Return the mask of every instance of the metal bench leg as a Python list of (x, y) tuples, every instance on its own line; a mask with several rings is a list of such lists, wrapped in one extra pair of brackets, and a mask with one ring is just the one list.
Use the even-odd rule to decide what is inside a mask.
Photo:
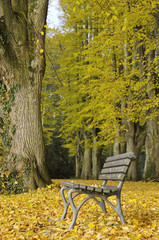
[(122, 210), (121, 206), (120, 193), (120, 192), (116, 194), (116, 200), (117, 204), (115, 207), (107, 198), (106, 201), (114, 210), (120, 218), (121, 221), (124, 225), (125, 221)]
[(68, 193), (69, 202), (70, 202), (73, 212), (73, 218), (71, 223), (68, 229), (71, 230), (73, 229), (77, 218), (78, 213), (83, 204), (89, 199), (92, 197), (89, 197), (89, 196), (84, 199), (79, 205), (80, 206), (76, 207), (73, 200), (77, 195), (81, 194), (82, 193), (78, 193), (73, 196), (72, 197), (72, 193), (76, 191), (77, 190), (71, 189)]
[[(60, 193), (64, 203), (64, 211), (62, 216), (60, 220), (64, 220), (64, 219), (66, 216), (67, 212), (70, 202), (71, 201), (66, 201), (66, 199), (64, 193), (65, 190), (68, 189), (67, 187), (63, 186), (60, 191)], [(75, 198), (78, 194), (79, 196), (79, 193), (77, 193), (71, 198)]]
[(94, 196), (93, 198), (101, 208), (105, 214), (107, 212), (106, 209), (105, 203), (103, 199), (100, 200), (102, 201), (98, 201)]
[(121, 205), (121, 201), (120, 194), (121, 193), (117, 194), (117, 204), (116, 211), (118, 215), (119, 216), (122, 223), (123, 223), (124, 225), (125, 221), (122, 210)]
[(61, 196), (64, 203), (64, 211), (62, 216), (60, 220), (64, 220), (64, 219), (66, 216), (69, 204), (70, 204), (68, 200), (67, 202), (64, 194), (64, 192), (67, 188), (64, 186), (63, 186), (60, 191)]

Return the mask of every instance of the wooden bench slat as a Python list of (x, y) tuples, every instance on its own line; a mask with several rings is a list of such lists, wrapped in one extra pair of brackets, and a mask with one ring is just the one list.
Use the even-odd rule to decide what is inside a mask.
[(103, 192), (103, 188), (99, 187), (95, 187), (95, 191), (101, 193)]
[(79, 184), (71, 182), (61, 182), (61, 184), (69, 188), (73, 188), (78, 189), (79, 188)]
[(102, 169), (101, 174), (106, 174), (109, 173), (107, 174), (112, 173), (126, 173), (128, 169), (128, 167), (126, 166), (121, 166), (117, 167), (109, 168)]
[(109, 191), (114, 193), (114, 192), (118, 191), (118, 188), (115, 186), (107, 186), (103, 187), (103, 193), (107, 193), (108, 191), (109, 189)]
[(95, 189), (95, 187), (91, 186), (87, 186), (87, 190), (94, 191)]
[(107, 162), (105, 164), (104, 162), (103, 168), (115, 167), (120, 166), (129, 166), (129, 165), (131, 161), (131, 160), (127, 158), (122, 160), (110, 162), (105, 161)]
[(125, 176), (125, 173), (115, 173), (117, 174), (113, 173), (115, 174), (100, 174), (99, 179), (102, 180), (124, 180)]
[(100, 193), (108, 193), (117, 191), (118, 189), (117, 187), (113, 186), (98, 187), (86, 185), (73, 183), (69, 182), (62, 182), (61, 184), (69, 188), (78, 189), (84, 190), (86, 191), (90, 191), (95, 192), (93, 191)]
[(87, 189), (87, 185), (79, 184), (79, 188), (85, 190)]
[(135, 158), (134, 154), (131, 152), (127, 153), (122, 154), (109, 157), (105, 160), (108, 162), (113, 161), (117, 161), (121, 159), (130, 158), (128, 159), (134, 160)]

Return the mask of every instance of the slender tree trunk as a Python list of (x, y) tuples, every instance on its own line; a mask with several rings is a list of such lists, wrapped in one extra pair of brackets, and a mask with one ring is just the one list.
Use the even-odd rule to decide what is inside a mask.
[(146, 157), (144, 171), (144, 178), (158, 178), (159, 176), (159, 138), (159, 129), (158, 118), (154, 120), (147, 119), (147, 133), (145, 146), (146, 152)]
[(98, 143), (97, 136), (97, 129), (95, 128), (92, 129), (93, 140), (92, 155), (92, 179), (98, 179), (99, 174), (101, 170), (101, 157), (102, 149), (97, 146), (97, 141)]
[[(136, 123), (128, 120), (130, 119), (125, 119), (125, 125), (127, 130), (126, 135), (126, 151), (128, 152), (130, 151), (134, 152), (135, 156), (136, 156), (136, 160), (132, 162), (127, 175), (129, 180), (137, 181), (138, 179), (138, 160), (141, 149), (144, 144), (146, 135), (145, 126), (141, 127), (139, 121)], [(143, 54), (142, 49), (138, 48), (137, 47), (137, 51), (139, 58), (138, 62), (136, 64), (136, 55), (134, 56), (133, 54), (134, 62), (135, 60), (135, 65), (133, 65), (133, 68), (136, 68), (137, 64), (138, 64), (139, 69), (141, 77), (142, 76), (143, 70), (143, 58), (142, 60)], [(129, 74), (129, 72), (128, 67), (129, 63), (127, 59), (130, 55), (130, 54), (126, 45), (125, 46), (125, 75)]]
[(139, 155), (141, 151), (141, 149), (144, 145), (146, 137), (146, 130), (145, 126), (141, 127), (139, 124), (139, 123), (128, 122), (127, 125), (128, 132), (126, 134), (126, 147), (127, 145), (126, 151), (128, 152), (130, 151), (134, 152), (135, 156), (136, 156), (136, 160), (132, 162), (130, 168), (128, 172), (128, 179), (131, 180), (135, 181), (138, 180), (138, 161)]
[[(156, 119), (150, 120), (152, 119), (147, 119), (147, 133), (145, 146), (146, 150), (146, 158), (144, 170), (144, 178), (155, 177), (155, 178), (159, 178), (159, 125), (158, 123), (159, 117), (154, 118)], [(149, 55), (148, 56), (148, 62), (149, 76), (150, 82), (147, 88), (149, 91), (148, 90), (148, 95), (149, 99), (153, 99), (156, 93), (155, 92), (154, 88), (151, 87), (155, 84), (153, 81), (159, 73), (159, 48), (158, 44), (159, 32), (159, 6), (157, 6), (157, 11), (155, 17), (155, 27), (154, 32), (150, 33), (150, 38), (154, 37), (155, 38), (156, 46), (156, 51), (150, 51)], [(155, 68), (153, 64), (155, 57), (157, 61), (156, 67)], [(151, 114), (153, 112), (153, 108), (151, 108), (150, 110)]]
[(84, 137), (85, 141), (84, 148), (84, 155), (82, 169), (82, 178), (87, 179), (91, 179), (91, 170), (92, 154), (92, 150), (90, 146), (90, 132), (88, 131), (84, 131)]
[(135, 148), (134, 139), (135, 134), (134, 129), (134, 123), (132, 122), (128, 122), (127, 125), (128, 132), (126, 134), (127, 152), (131, 152), (130, 151), (134, 152), (135, 156), (136, 156), (136, 160), (132, 162), (128, 172), (128, 179), (131, 180), (136, 181), (138, 179), (137, 172), (137, 160), (138, 158), (137, 153)]
[[(157, 156), (158, 150), (159, 152), (158, 145), (159, 140), (158, 123), (158, 118), (157, 118), (153, 120), (149, 119), (147, 119), (147, 133), (145, 145), (146, 155), (144, 170), (144, 174), (143, 175), (144, 179), (151, 177), (155, 177), (155, 173), (156, 169), (155, 168), (155, 162), (159, 159)], [(155, 69), (151, 69), (152, 67), (152, 63), (155, 57), (155, 52), (153, 51), (151, 51), (148, 56), (148, 66), (149, 74), (148, 79), (149, 77), (149, 83), (147, 87), (148, 95), (149, 99), (151, 99), (154, 97), (155, 93), (154, 89), (152, 88), (153, 82), (153, 77), (154, 71), (153, 73), (151, 72)], [(152, 107), (149, 111), (152, 113), (153, 112), (153, 108)]]
[[(127, 152), (131, 151), (134, 152), (135, 156), (137, 154), (135, 150), (135, 146), (134, 142), (135, 136), (135, 127), (134, 129), (135, 124), (131, 121), (128, 120), (130, 119), (123, 119), (122, 121), (125, 126), (127, 130), (126, 134), (125, 132), (126, 146), (126, 150)], [(128, 49), (128, 45), (127, 41), (125, 41), (124, 48), (124, 72), (125, 78), (126, 78), (130, 71), (131, 57), (130, 59), (131, 54), (129, 50)], [(136, 160), (132, 162), (128, 172), (128, 179), (131, 180), (137, 180), (137, 158)], [(126, 107), (125, 106), (125, 103), (122, 99), (122, 106)], [(126, 18), (125, 21), (126, 23)]]
[(75, 175), (77, 179), (81, 178), (82, 168), (82, 164), (84, 160), (83, 146), (81, 142), (82, 138), (81, 140), (81, 134), (82, 136), (81, 132), (79, 132), (77, 133), (77, 137), (78, 141), (77, 139), (76, 154), (76, 173)]
[(120, 154), (120, 144), (119, 137), (120, 133), (116, 133), (118, 134), (116, 135), (113, 147), (113, 151), (114, 155), (116, 155)]
[[(126, 127), (128, 131), (126, 134), (126, 139), (127, 151), (133, 151), (136, 157), (136, 160), (132, 162), (128, 172), (128, 179), (136, 181), (137, 179), (138, 181), (138, 160), (141, 149), (145, 142), (146, 133), (145, 124), (144, 126), (140, 126), (140, 124), (139, 119), (137, 123), (131, 121), (127, 121), (126, 123)], [(138, 81), (142, 82), (143, 81), (144, 65), (144, 50), (143, 46), (139, 46), (139, 42), (136, 42), (135, 50), (132, 57), (134, 62), (135, 62), (132, 66), (132, 68), (137, 69), (135, 68), (139, 69), (139, 74)], [(129, 54), (126, 48), (125, 49), (125, 53), (126, 59), (129, 55)], [(124, 71), (127, 71), (127, 67), (126, 70)], [(127, 66), (127, 61), (126, 64)]]

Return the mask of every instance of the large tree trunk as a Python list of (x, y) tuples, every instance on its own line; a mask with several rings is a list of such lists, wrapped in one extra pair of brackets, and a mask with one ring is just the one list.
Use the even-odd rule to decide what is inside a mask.
[[(8, 153), (8, 167), (11, 171), (15, 166), (22, 173), (27, 187), (31, 189), (35, 189), (39, 187), (45, 186), (46, 183), (50, 183), (50, 179), (45, 161), (44, 148), (40, 109), (41, 84), (45, 69), (44, 46), (45, 30), (44, 26), (46, 21), (47, 10), (48, 4), (48, 0), (38, 0), (32, 1), (22, 0), (18, 1), (10, 0), (1, 0), (0, 4), (4, 14), (3, 20), (0, 24), (1, 35), (0, 44), (1, 49), (0, 56), (0, 72), (1, 80), (6, 87), (5, 102), (9, 103), (10, 109), (7, 114), (3, 114), (9, 119), (8, 124), (8, 139), (7, 143)], [(6, 111), (5, 106), (2, 111)], [(6, 119), (4, 124), (7, 124)]]
[[(10, 150), (11, 154), (16, 155), (17, 157), (17, 167), (24, 172), (25, 172), (25, 176), (26, 182), (28, 188), (35, 189), (39, 187), (45, 186), (45, 183), (49, 183), (49, 178), (45, 161), (44, 148), (40, 111), (39, 100), (40, 102), (40, 91), (38, 81), (39, 83), (40, 77), (38, 76), (34, 76), (34, 81), (38, 83), (33, 86), (31, 84), (27, 84), (27, 86), (21, 86), (15, 97), (15, 104), (12, 110), (10, 115), (11, 119), (11, 123), (18, 127), (13, 137), (12, 135), (12, 145)], [(18, 111), (18, 117), (16, 116)]]

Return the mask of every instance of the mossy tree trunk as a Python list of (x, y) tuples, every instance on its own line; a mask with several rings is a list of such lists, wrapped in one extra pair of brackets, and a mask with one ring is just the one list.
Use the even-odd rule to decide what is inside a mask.
[[(8, 133), (5, 133), (5, 138), (8, 155), (8, 167), (11, 171), (14, 165), (23, 175), (26, 186), (30, 189), (35, 189), (50, 183), (50, 179), (45, 161), (44, 147), (40, 109), (41, 84), (45, 69), (45, 58), (44, 54), (45, 36), (45, 28), (48, 3), (48, 0), (36, 0), (32, 1), (24, 0), (1, 0), (0, 3), (1, 15), (2, 13), (0, 24), (0, 80), (2, 83), (6, 92), (2, 104), (6, 103), (6, 106), (3, 106), (4, 116), (8, 118), (4, 120), (5, 125), (9, 125), (4, 129), (8, 129)], [(16, 163), (14, 163), (14, 159), (16, 159)]]

